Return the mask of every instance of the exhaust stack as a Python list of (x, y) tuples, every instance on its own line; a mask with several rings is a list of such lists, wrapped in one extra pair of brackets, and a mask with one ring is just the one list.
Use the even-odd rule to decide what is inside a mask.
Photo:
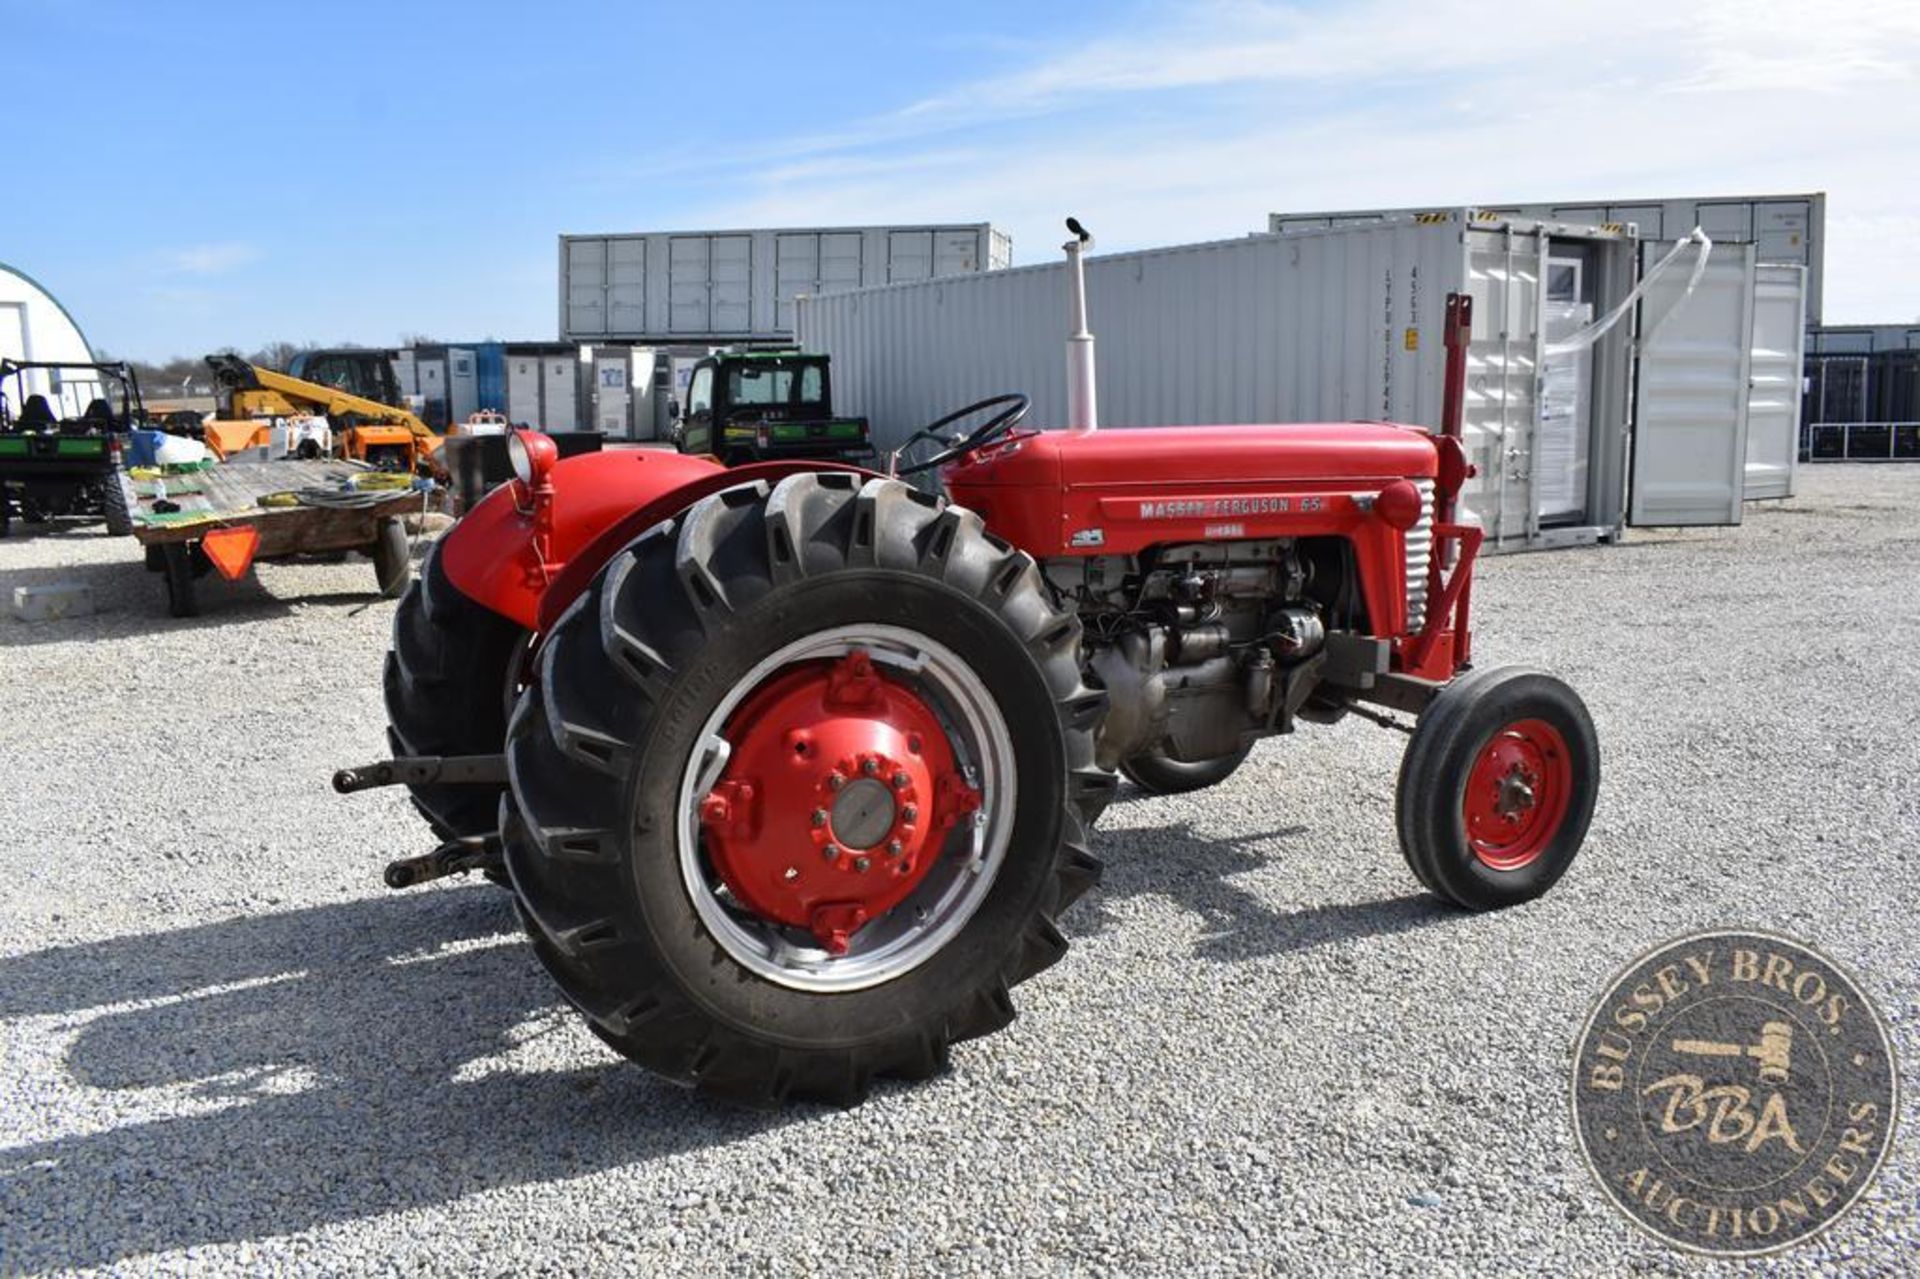
[(1068, 216), (1065, 226), (1074, 237), (1062, 246), (1067, 256), (1070, 330), (1067, 342), (1067, 427), (1072, 430), (1090, 432), (1098, 429), (1098, 419), (1095, 374), (1095, 340), (1088, 328), (1084, 273), (1082, 259), (1084, 250), (1092, 244), (1092, 237), (1076, 219)]

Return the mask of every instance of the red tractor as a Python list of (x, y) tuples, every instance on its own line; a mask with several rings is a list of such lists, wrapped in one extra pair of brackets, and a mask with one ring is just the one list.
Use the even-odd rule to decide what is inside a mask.
[[(1020, 430), (1026, 396), (996, 396), (923, 429), (884, 474), (815, 461), (723, 468), (707, 459), (652, 450), (558, 459), (543, 435), (519, 431), (510, 443), (518, 479), (483, 500), (436, 545), (398, 611), (384, 678), (395, 759), (336, 775), (341, 791), (403, 782), (444, 844), (387, 868), (392, 887), (475, 868), (509, 882), (538, 955), (596, 1033), (624, 1056), (718, 1097), (766, 1107), (792, 1097), (857, 1103), (875, 1076), (923, 1078), (943, 1069), (951, 1043), (998, 1030), (1015, 1016), (1008, 990), (1062, 958), (1058, 915), (1099, 879), (1090, 835), (1121, 774), (1156, 794), (1205, 788), (1231, 775), (1257, 739), (1347, 715), (1415, 715), (1396, 798), (1399, 844), (1416, 877), (1436, 895), (1473, 910), (1523, 903), (1550, 888), (1582, 845), (1596, 798), (1599, 750), (1585, 706), (1563, 682), (1528, 667), (1470, 668), (1468, 589), (1480, 532), (1451, 515), (1468, 468), (1458, 438), (1467, 299), (1450, 298), (1448, 422), (1439, 433), (1382, 423), (1093, 430), (1091, 340), (1076, 308), (1068, 430)], [(907, 483), (937, 473), (946, 497)], [(1077, 309), (1079, 245), (1067, 245)], [(929, 440), (935, 455), (898, 465)]]

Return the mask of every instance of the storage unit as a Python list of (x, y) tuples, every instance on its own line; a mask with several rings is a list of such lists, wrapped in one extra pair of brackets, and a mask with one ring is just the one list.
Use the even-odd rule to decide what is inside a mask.
[[(1806, 312), (1811, 323), (1820, 323), (1823, 282), (1825, 198), (1824, 192), (1763, 195), (1533, 202), (1482, 206), (1487, 215), (1586, 225), (1634, 224), (1643, 240), (1679, 239), (1698, 225), (1717, 242), (1755, 245), (1757, 262), (1806, 266), (1808, 273)], [(1277, 213), (1269, 215), (1268, 231), (1282, 233), (1449, 212), (1445, 209), (1416, 206), (1407, 208)]]
[[(1791, 488), (1798, 397), (1787, 394), (1789, 430), (1777, 449), (1780, 347), (1797, 348), (1798, 306), (1770, 296), (1758, 309), (1750, 248), (1715, 254), (1697, 292), (1654, 332), (1646, 352), (1653, 369), (1635, 395), (1635, 320), (1627, 319), (1589, 345), (1550, 349), (1623, 301), (1640, 278), (1639, 241), (1630, 231), (1560, 227), (1457, 210), (1440, 217), (1274, 235), (1091, 258), (1085, 264), (1091, 326), (1097, 337), (1101, 426), (1382, 419), (1434, 426), (1440, 419), (1445, 295), (1467, 291), (1476, 307), (1463, 432), (1478, 473), (1463, 498), (1496, 549), (1539, 547), (1616, 537), (1626, 522), (1630, 438), (1636, 418), (1660, 424), (1633, 461), (1632, 489), (1646, 523), (1737, 523), (1747, 480), (1750, 370), (1763, 369), (1764, 445), (1755, 457), (1758, 488)], [(1062, 264), (803, 298), (797, 312), (801, 346), (833, 357), (837, 406), (869, 417), (882, 448), (958, 406), (1006, 390), (1032, 394), (1036, 426), (1064, 421), (1066, 307)], [(1692, 258), (1683, 252), (1642, 303), (1650, 322), (1669, 311), (1685, 289)], [(1763, 319), (1761, 358), (1753, 357), (1756, 313)], [(1775, 329), (1789, 313), (1796, 332), (1782, 339)], [(1793, 271), (1772, 286), (1790, 289), (1804, 277)], [(1784, 450), (1787, 476), (1772, 472)]]
[(568, 341), (632, 340), (654, 344), (791, 340), (795, 296), (1004, 268), (1012, 257), (1008, 237), (986, 223), (940, 226), (846, 227), (560, 236), (560, 335)]
[[(20, 360), (92, 363), (94, 358), (82, 331), (62, 305), (27, 274), (0, 262), (0, 356)], [(54, 370), (32, 370), (24, 373), (26, 393), (46, 395), (55, 411), (63, 417), (78, 417), (93, 399), (111, 395), (99, 380), (67, 377)], [(11, 396), (16, 392), (16, 383), (11, 378), (1, 393)], [(11, 410), (17, 413), (22, 406), (13, 403)]]
[(503, 347), (504, 405), (503, 410), (509, 422), (551, 432), (572, 432), (582, 429), (578, 411), (581, 361), (579, 348), (570, 344), (512, 343)]

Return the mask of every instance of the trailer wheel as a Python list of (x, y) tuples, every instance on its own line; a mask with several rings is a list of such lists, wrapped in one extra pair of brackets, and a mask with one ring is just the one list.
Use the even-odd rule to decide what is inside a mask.
[(1244, 762), (1250, 752), (1249, 747), (1230, 754), (1199, 762), (1176, 761), (1162, 750), (1155, 749), (1139, 753), (1121, 762), (1119, 771), (1141, 788), (1155, 795), (1181, 794), (1213, 786), (1225, 780)]
[(167, 542), (160, 547), (169, 614), (175, 617), (198, 616), (199, 610), (195, 580), (196, 576), (191, 545), (185, 542)]
[(100, 500), (107, 532), (114, 536), (130, 536), (134, 529), (130, 506), (126, 480), (116, 468), (100, 480)]
[(888, 480), (812, 472), (733, 488), (704, 499), (618, 553), (545, 640), (536, 681), (511, 721), (506, 861), (535, 950), (601, 1039), (636, 1062), (727, 1101), (765, 1107), (800, 1098), (855, 1105), (877, 1075), (922, 1079), (943, 1070), (951, 1043), (999, 1030), (1015, 1016), (1008, 989), (1059, 959), (1067, 946), (1054, 918), (1098, 877), (1086, 838), (1113, 782), (1094, 766), (1092, 732), (1105, 698), (1081, 683), (1078, 619), (1054, 608), (1032, 559), (989, 536), (978, 516)]
[[(455, 587), (440, 564), (440, 542), (428, 550), (420, 573), (395, 610), (391, 647), (384, 666), (384, 696), (389, 719), (388, 741), (396, 756), (494, 754), (503, 750), (509, 713), (520, 686), (529, 637), (525, 629), (467, 597)], [(409, 788), (416, 808), (441, 840), (487, 835), (497, 831), (503, 785), (420, 785)]]
[(413, 578), (410, 543), (402, 520), (391, 516), (379, 520), (371, 553), (380, 595), (390, 599), (398, 598), (405, 593)]
[(1557, 678), (1527, 667), (1504, 667), (1472, 672), (1443, 689), (1421, 715), (1402, 762), (1396, 797), (1397, 827), (1403, 853), (1418, 879), (1437, 895), (1472, 910), (1495, 909), (1528, 901), (1546, 892), (1566, 870), (1586, 837), (1599, 786), (1599, 750), (1591, 719), (1578, 694)]

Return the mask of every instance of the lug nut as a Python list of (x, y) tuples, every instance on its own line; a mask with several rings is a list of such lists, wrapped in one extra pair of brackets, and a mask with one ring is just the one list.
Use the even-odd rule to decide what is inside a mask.
[(846, 778), (837, 771), (828, 776), (827, 782), (830, 789), (838, 792), (845, 784)]
[(895, 789), (905, 790), (910, 784), (911, 779), (907, 773), (903, 771), (896, 771), (891, 779)]
[(878, 770), (878, 761), (872, 758), (868, 758), (862, 762), (862, 772), (869, 776), (877, 774)]
[(818, 828), (824, 827), (829, 817), (825, 809), (815, 809), (812, 814), (811, 820), (813, 827)]
[(830, 861), (834, 861), (839, 855), (840, 850), (833, 844), (830, 843), (823, 846), (822, 853), (825, 860)]
[(902, 817), (905, 822), (910, 824), (916, 821), (918, 817), (917, 807), (913, 805), (906, 805), (902, 811)]
[(856, 872), (863, 873), (867, 872), (870, 867), (870, 859), (866, 857), (860, 857), (855, 859), (853, 864)]
[(902, 840), (894, 839), (888, 842), (887, 847), (887, 853), (891, 856), (899, 856), (903, 850)]

